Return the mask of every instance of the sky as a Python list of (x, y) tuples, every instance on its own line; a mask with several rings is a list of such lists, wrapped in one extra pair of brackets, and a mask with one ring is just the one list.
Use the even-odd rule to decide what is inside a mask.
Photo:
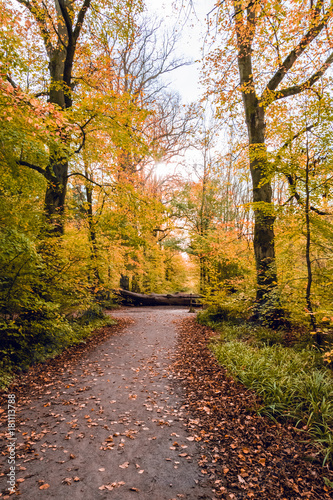
[[(150, 15), (156, 15), (164, 20), (165, 29), (176, 26), (180, 36), (177, 52), (178, 57), (182, 56), (187, 59), (193, 60), (193, 64), (177, 69), (168, 75), (168, 80), (170, 83), (170, 89), (177, 91), (180, 95), (184, 104), (188, 104), (199, 99), (203, 92), (203, 89), (200, 84), (200, 71), (201, 65), (200, 60), (203, 54), (202, 50), (207, 28), (206, 23), (207, 14), (215, 7), (216, 0), (183, 0), (189, 8), (183, 9), (180, 13), (174, 10), (173, 6), (174, 0), (146, 0), (147, 9)], [(196, 163), (197, 151), (190, 150), (186, 152), (185, 157), (175, 157), (167, 163), (161, 162), (157, 165), (155, 171), (157, 175), (162, 177), (166, 175), (177, 173), (182, 173), (186, 177), (189, 175), (190, 165)], [(177, 4), (181, 4), (181, 0), (176, 0)], [(184, 169), (184, 163), (189, 167)]]
[[(190, 0), (184, 0), (188, 7), (179, 13), (172, 8), (173, 0), (145, 0), (150, 14), (156, 13), (160, 17), (164, 19), (166, 28), (176, 25), (180, 36), (180, 40), (178, 46), (178, 55), (194, 61), (202, 58), (202, 46), (206, 31), (206, 16), (214, 7), (216, 0), (192, 0), (192, 8), (190, 8)], [(170, 87), (179, 92), (182, 97), (183, 102), (187, 104), (197, 99), (202, 91), (199, 84), (200, 72), (200, 61), (191, 65), (180, 68), (176, 70), (169, 75), (169, 79), (171, 83)], [(180, 0), (177, 1), (180, 5)]]

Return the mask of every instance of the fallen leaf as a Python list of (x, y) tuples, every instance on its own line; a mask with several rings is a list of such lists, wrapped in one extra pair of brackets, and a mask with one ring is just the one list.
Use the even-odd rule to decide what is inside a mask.
[(39, 488), (41, 490), (45, 490), (49, 488), (51, 486), (47, 483), (42, 484)]
[(125, 468), (128, 468), (129, 464), (129, 462), (125, 462), (122, 464), (118, 466), (123, 469)]

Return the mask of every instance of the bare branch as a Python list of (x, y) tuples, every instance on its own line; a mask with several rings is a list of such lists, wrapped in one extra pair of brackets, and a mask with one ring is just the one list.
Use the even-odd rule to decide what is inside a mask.
[(102, 188), (104, 186), (94, 181), (84, 174), (79, 172), (74, 172), (72, 173), (67, 175), (66, 177), (67, 179), (73, 176), (78, 176), (82, 177), (91, 183), (98, 186), (98, 187)]
[(332, 52), (320, 69), (315, 73), (307, 80), (301, 84), (289, 87), (275, 92), (275, 100), (299, 94), (305, 90), (310, 88), (322, 77), (325, 72), (333, 62), (333, 52)]
[[(303, 206), (304, 208), (305, 204), (298, 192), (296, 190), (295, 182), (293, 177), (291, 176), (293, 175), (287, 174), (285, 172), (284, 176), (285, 175), (289, 183), (289, 184), (293, 191), (293, 195), (290, 197), (288, 201), (291, 201), (292, 198), (295, 198), (299, 205)], [(318, 214), (319, 215), (333, 215), (328, 212), (325, 212), (320, 210), (313, 206), (309, 206), (310, 210)]]
[(90, 6), (91, 2), (91, 0), (85, 0), (83, 5), (78, 15), (76, 26), (75, 26), (73, 34), (74, 40), (76, 42), (80, 33), (84, 20), (86, 13)]
[(22, 166), (25, 166), (38, 172), (44, 176), (46, 179), (46, 171), (42, 168), (36, 165), (30, 163), (23, 160), (17, 160), (17, 162), (16, 163)]
[(46, 96), (49, 96), (49, 92), (47, 91), (42, 91), (44, 92), (40, 92), (34, 95), (35, 98)]
[(292, 142), (298, 138), (305, 133), (310, 131), (318, 124), (316, 123), (317, 124), (312, 124), (306, 127), (295, 134), (282, 145), (278, 152), (276, 156), (275, 165), (281, 158), (281, 156), (283, 152), (286, 148), (292, 144)]
[(11, 75), (6, 75), (6, 77), (7, 81), (11, 84), (14, 89), (18, 89), (18, 85), (14, 82), (10, 76)]
[[(308, 32), (304, 35), (297, 46), (290, 52), (274, 75), (268, 83), (263, 95), (267, 92), (270, 92), (276, 90), (278, 86), (292, 67), (296, 61), (303, 53), (310, 44), (319, 34), (323, 30), (332, 14), (333, 6), (333, 1), (329, 8), (321, 20), (311, 27)], [(318, 18), (320, 13), (320, 7), (322, 3), (322, 0), (318, 0), (318, 1), (314, 10), (316, 19)]]
[(82, 134), (82, 140), (80, 146), (75, 150), (73, 154), (77, 154), (81, 151), (84, 146), (86, 142), (86, 137), (85, 128), (96, 116), (97, 115), (93, 115), (82, 125), (78, 124)]
[(90, 178), (84, 174), (79, 172), (75, 172), (68, 174), (66, 177), (67, 179), (74, 176), (79, 176), (84, 178), (85, 179), (89, 182), (101, 188), (102, 189), (106, 187), (109, 187), (113, 189), (111, 190), (115, 190), (115, 185), (113, 184), (100, 184)]

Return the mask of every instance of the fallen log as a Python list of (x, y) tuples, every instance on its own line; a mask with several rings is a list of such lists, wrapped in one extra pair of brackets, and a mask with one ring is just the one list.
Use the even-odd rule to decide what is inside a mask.
[(198, 307), (202, 305), (200, 301), (202, 297), (196, 294), (188, 294), (180, 292), (173, 294), (143, 294), (132, 292), (122, 289), (118, 289), (115, 293), (119, 295), (122, 299), (124, 303), (130, 304), (138, 306), (153, 306), (164, 305), (171, 306)]

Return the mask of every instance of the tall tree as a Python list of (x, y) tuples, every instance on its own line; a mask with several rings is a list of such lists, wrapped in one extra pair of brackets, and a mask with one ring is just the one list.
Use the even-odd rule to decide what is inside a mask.
[[(210, 63), (222, 71), (215, 79), (220, 95), (220, 101), (228, 102), (237, 95), (236, 88), (240, 89), (248, 135), (250, 169), (252, 178), (254, 210), (255, 216), (254, 245), (257, 273), (257, 299), (259, 314), (265, 314), (265, 309), (271, 316), (278, 308), (277, 291), (277, 277), (274, 240), (274, 225), (275, 215), (272, 200), (272, 190), (271, 183), (274, 172), (268, 158), (267, 149), (267, 117), (270, 112), (278, 113), (278, 101), (297, 95), (315, 86), (333, 62), (331, 39), (333, 4), (330, 0), (307, 1), (229, 0), (219, 4), (218, 22), (220, 31), (224, 36), (225, 46), (209, 56)], [(226, 93), (226, 81), (232, 84)], [(232, 68), (238, 67), (238, 78)]]
[[(57, 0), (46, 2), (39, 2), (35, 0), (16, 0), (28, 9), (37, 24), (47, 55), (50, 80), (48, 94), (49, 102), (63, 110), (71, 108), (73, 103), (72, 92), (72, 83), (73, 71), (78, 42), (86, 16), (91, 4), (91, 0), (84, 0), (79, 7), (69, 0)], [(45, 197), (45, 209), (48, 220), (52, 228), (52, 232), (62, 234), (64, 229), (63, 217), (68, 175), (68, 157), (66, 153), (66, 148), (70, 139), (66, 128), (60, 126), (58, 132), (62, 140), (64, 147), (50, 150), (49, 161), (44, 171), (40, 166), (29, 165), (34, 169), (42, 172), (47, 181), (47, 185)]]
[[(39, 58), (35, 58), (36, 66), (32, 69), (26, 68), (25, 90), (28, 94), (35, 93), (38, 99), (47, 100), (54, 110), (62, 113), (63, 119), (54, 120), (55, 132), (59, 139), (57, 148), (48, 144), (48, 161), (42, 165), (25, 150), (17, 162), (42, 174), (47, 182), (45, 198), (45, 210), (51, 234), (61, 235), (64, 230), (64, 210), (68, 178), (75, 173), (69, 173), (70, 160), (75, 153), (79, 153), (84, 145), (88, 125), (98, 117), (107, 114), (104, 125), (115, 130), (118, 137), (124, 132), (126, 123), (121, 117), (119, 123), (116, 119), (126, 114), (125, 107), (135, 114), (134, 107), (110, 90), (108, 95), (103, 92), (100, 85), (96, 85), (96, 81), (105, 79), (109, 85), (116, 72), (112, 68), (115, 56), (109, 53), (99, 60), (95, 55), (94, 46), (96, 38), (105, 27), (104, 21), (108, 20), (109, 28), (105, 36), (124, 38), (132, 29), (133, 18), (143, 9), (141, 0), (124, 0), (115, 5), (109, 0), (100, 5), (90, 0), (82, 0), (78, 3), (67, 0), (15, 0), (27, 10), (18, 8), (16, 12), (16, 30), (19, 37), (27, 37), (26, 49), (31, 54), (31, 46), (38, 52)], [(22, 79), (16, 84), (8, 70), (7, 79), (16, 90), (22, 84)], [(127, 14), (132, 11), (136, 14), (131, 17)], [(36, 80), (30, 82), (32, 73)]]

